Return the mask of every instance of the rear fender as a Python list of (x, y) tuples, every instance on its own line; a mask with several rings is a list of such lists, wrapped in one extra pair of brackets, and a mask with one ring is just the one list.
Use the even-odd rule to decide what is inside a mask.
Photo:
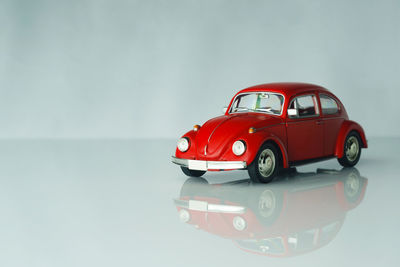
[(358, 133), (361, 139), (362, 143), (362, 148), (367, 148), (368, 146), (367, 141), (364, 130), (363, 129), (359, 124), (353, 121), (349, 120), (345, 120), (342, 124), (338, 136), (337, 143), (336, 141), (335, 155), (338, 159), (339, 158), (343, 157), (344, 148), (344, 144), (347, 136), (351, 131), (354, 131)]

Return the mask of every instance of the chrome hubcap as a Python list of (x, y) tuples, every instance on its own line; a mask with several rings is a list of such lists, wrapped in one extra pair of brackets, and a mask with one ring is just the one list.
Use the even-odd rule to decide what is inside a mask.
[(262, 151), (259, 157), (258, 164), (258, 169), (260, 173), (263, 177), (269, 177), (273, 172), (275, 168), (275, 156), (272, 150), (268, 149), (266, 149)]
[(355, 196), (358, 192), (360, 187), (360, 182), (358, 178), (355, 174), (351, 174), (347, 179), (345, 182), (345, 187), (346, 195), (350, 197), (351, 197)]
[(270, 190), (266, 190), (260, 195), (259, 202), (259, 211), (262, 216), (266, 218), (267, 217), (271, 216), (273, 213), (276, 205), (276, 201), (274, 193)]
[(345, 152), (346, 156), (349, 161), (353, 161), (356, 160), (357, 157), (359, 152), (359, 146), (358, 139), (354, 136), (352, 136), (347, 140), (346, 145)]

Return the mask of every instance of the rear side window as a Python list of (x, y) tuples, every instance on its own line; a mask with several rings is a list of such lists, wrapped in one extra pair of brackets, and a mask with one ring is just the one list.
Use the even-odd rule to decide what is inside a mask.
[(326, 95), (320, 95), (320, 99), (321, 105), (322, 113), (326, 115), (339, 113), (338, 112), (339, 110), (339, 108), (337, 103), (333, 98)]

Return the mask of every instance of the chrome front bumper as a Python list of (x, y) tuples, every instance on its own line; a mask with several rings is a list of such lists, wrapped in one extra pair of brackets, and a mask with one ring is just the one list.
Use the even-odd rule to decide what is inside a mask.
[(192, 160), (179, 158), (172, 156), (172, 162), (174, 163), (192, 170), (199, 170), (203, 171), (212, 170), (230, 170), (245, 169), (248, 167), (247, 166), (246, 162), (242, 161), (214, 161)]
[(246, 208), (242, 206), (231, 205), (215, 204), (209, 203), (205, 201), (192, 200), (188, 200), (174, 199), (174, 204), (178, 207), (184, 208), (190, 210), (209, 212), (222, 213), (238, 214), (242, 214), (246, 212)]

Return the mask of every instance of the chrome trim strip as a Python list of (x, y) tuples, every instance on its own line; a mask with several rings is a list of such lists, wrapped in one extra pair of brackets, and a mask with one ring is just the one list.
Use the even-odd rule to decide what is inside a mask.
[(188, 160), (186, 159), (177, 158), (173, 156), (172, 157), (172, 162), (178, 165), (185, 166), (183, 167), (188, 167)]
[[(223, 213), (242, 214), (246, 212), (246, 207), (233, 205), (214, 204), (204, 201), (192, 200), (188, 200), (174, 199), (173, 201), (176, 206), (184, 208), (190, 210), (203, 211), (208, 212)], [(192, 201), (194, 203), (200, 204), (202, 205), (191, 205)], [(197, 207), (202, 206), (205, 208), (200, 209)], [(194, 206), (194, 208), (190, 207)]]
[(174, 203), (175, 205), (180, 207), (185, 208), (187, 209), (189, 206), (188, 202), (187, 200), (175, 199), (174, 198)]
[(240, 161), (207, 161), (207, 168), (210, 169), (243, 169), (247, 167), (246, 162)]
[(241, 206), (226, 205), (212, 204), (208, 204), (208, 211), (210, 212), (229, 213), (242, 214), (245, 212), (246, 208)]
[(281, 123), (271, 125), (258, 128), (254, 128), (256, 129), (256, 131), (262, 130), (276, 126), (280, 125), (284, 125), (287, 123), (283, 122)]
[[(342, 120), (346, 119), (340, 116), (331, 116), (329, 117), (322, 117), (321, 120), (325, 120), (340, 119), (344, 119)], [(337, 114), (333, 114), (331, 115), (335, 115)]]
[[(287, 121), (286, 124), (290, 124), (301, 123), (311, 121), (325, 121), (329, 120), (338, 119), (345, 120), (345, 118), (341, 117), (309, 117), (305, 117), (303, 117), (307, 119), (301, 120), (299, 119), (301, 118), (296, 118), (296, 121)], [(313, 118), (314, 119), (309, 119), (309, 118)], [(275, 124), (278, 125), (280, 124)], [(273, 124), (272, 126), (274, 126)], [(270, 127), (269, 125), (268, 127)], [(257, 128), (256, 130), (258, 130)]]
[[(230, 170), (243, 169), (247, 168), (247, 165), (245, 161), (207, 161), (195, 160), (183, 159), (172, 156), (172, 162), (178, 165), (183, 166), (188, 168), (189, 166), (189, 162), (193, 162), (194, 163), (199, 162), (203, 163), (204, 161), (206, 168), (206, 170)], [(205, 170), (203, 169), (191, 168), (194, 170)]]

